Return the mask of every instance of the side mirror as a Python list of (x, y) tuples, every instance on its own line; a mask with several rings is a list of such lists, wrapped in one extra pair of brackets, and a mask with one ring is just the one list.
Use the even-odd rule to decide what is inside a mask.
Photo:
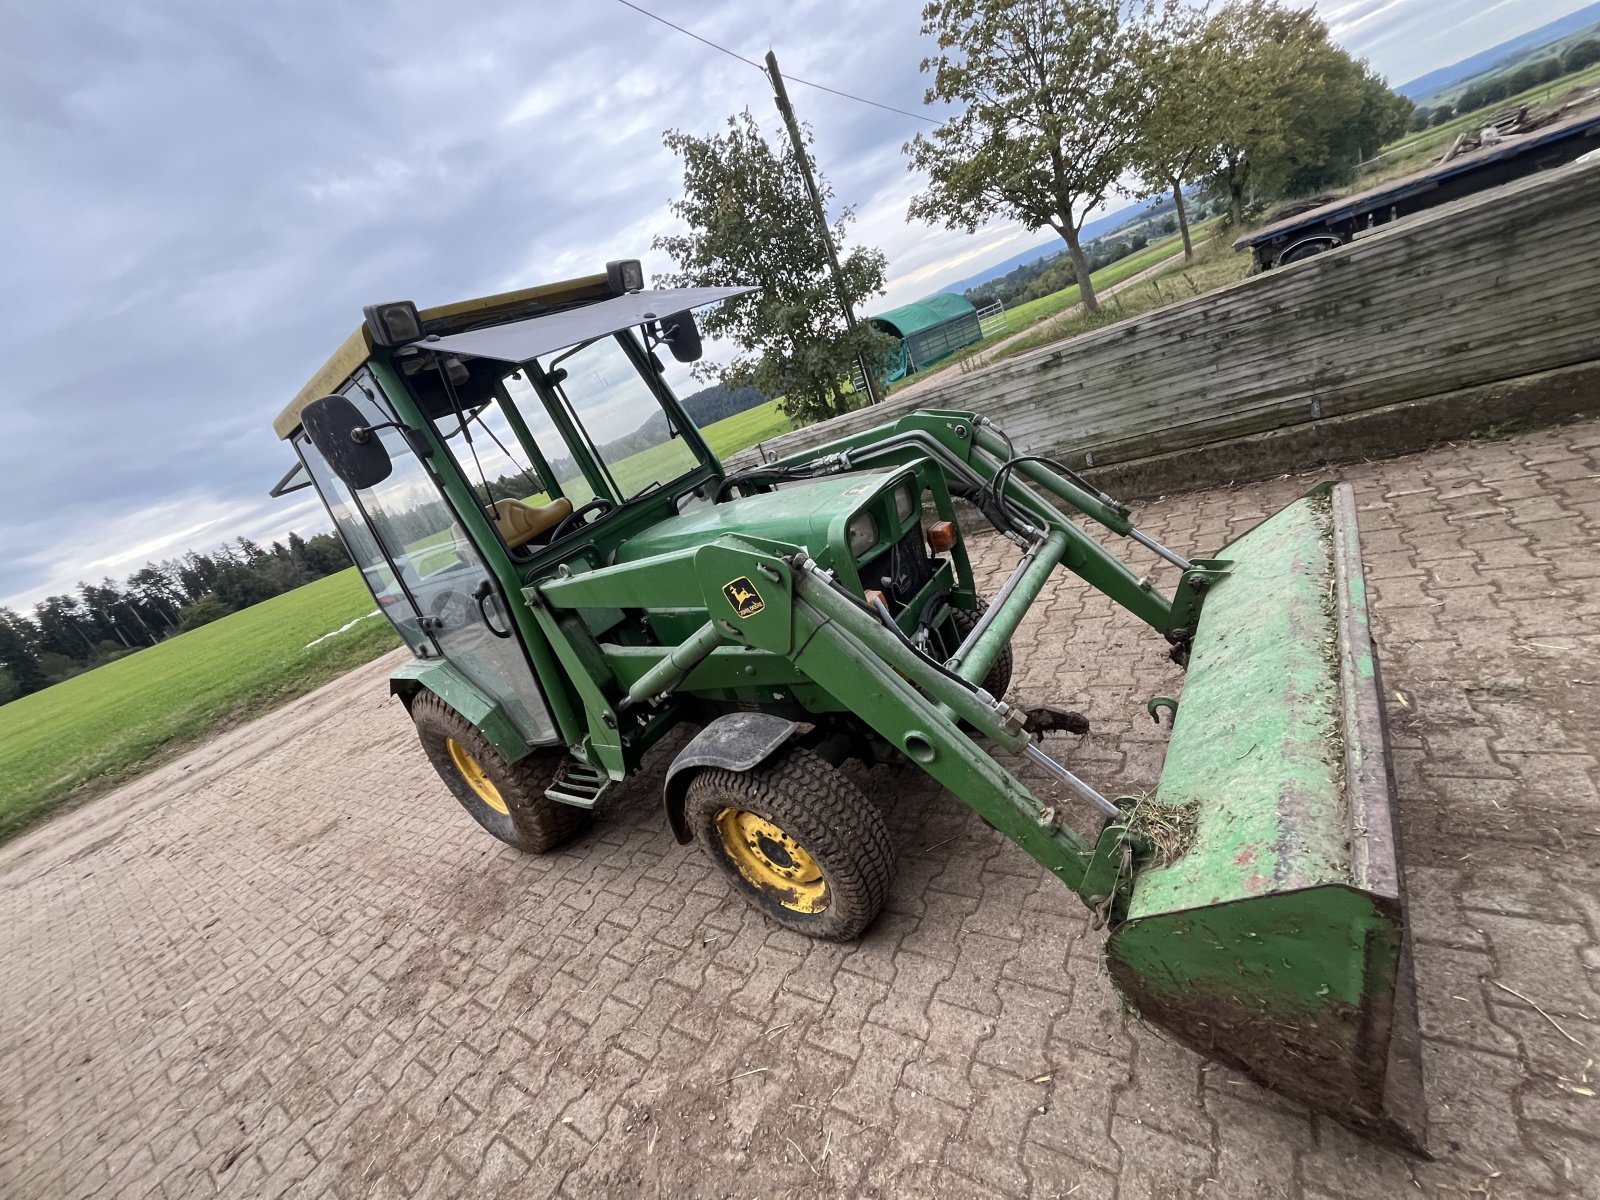
[(338, 477), (353, 490), (369, 488), (386, 479), (392, 473), (392, 462), (386, 449), (359, 409), (348, 398), (338, 395), (329, 395), (313, 401), (302, 411), (301, 419), (304, 432)]
[(669, 316), (661, 321), (662, 340), (668, 347), (674, 359), (680, 363), (690, 363), (698, 361), (703, 355), (702, 339), (691, 311), (686, 310)]

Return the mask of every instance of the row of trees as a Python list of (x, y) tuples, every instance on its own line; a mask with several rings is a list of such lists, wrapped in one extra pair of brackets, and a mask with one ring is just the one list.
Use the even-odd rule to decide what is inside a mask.
[(97, 584), (81, 583), (76, 593), (48, 597), (26, 615), (0, 607), (0, 704), (151, 645), (351, 565), (343, 543), (332, 533), (305, 539), (291, 532), (286, 540), (265, 548), (244, 536), (207, 554), (191, 551), (179, 558), (145, 565), (120, 584), (108, 578)]
[[(936, 39), (939, 53), (922, 63), (931, 80), (924, 102), (957, 106), (955, 114), (905, 146), (911, 168), (926, 173), (929, 186), (911, 203), (910, 216), (970, 232), (997, 215), (1034, 230), (1053, 228), (1065, 241), (1071, 268), (1057, 272), (1079, 283), (1086, 307), (1098, 310), (1081, 230), (1086, 217), (1115, 194), (1170, 195), (1187, 256), (1193, 254), (1184, 187), (1213, 179), (1235, 223), (1243, 222), (1246, 204), (1314, 190), (1346, 178), (1360, 161), (1409, 127), (1411, 104), (1332, 42), (1316, 13), (1268, 0), (1233, 0), (1209, 14), (1173, 0), (933, 0), (923, 10), (923, 33)], [(761, 292), (723, 305), (703, 316), (704, 332), (738, 347), (730, 364), (697, 366), (697, 377), (782, 397), (789, 415), (806, 422), (844, 412), (858, 401), (845, 383), (856, 360), (882, 362), (893, 343), (864, 322), (847, 329), (802, 182), (804, 166), (787, 140), (775, 147), (746, 110), (709, 137), (670, 129), (663, 142), (683, 163), (683, 196), (670, 206), (687, 231), (657, 237), (652, 246), (671, 255), (676, 269), (656, 281), (676, 288), (758, 283)], [(844, 302), (857, 311), (884, 292), (886, 259), (876, 248), (844, 245), (855, 214), (847, 206), (829, 230), (842, 262)], [(818, 175), (825, 201), (833, 193)]]
[(1560, 54), (1548, 54), (1524, 63), (1515, 69), (1470, 85), (1457, 96), (1455, 102), (1415, 108), (1412, 118), (1412, 130), (1420, 130), (1441, 125), (1455, 117), (1486, 108), (1600, 62), (1600, 40), (1591, 38), (1572, 43)]
[(1183, 187), (1210, 176), (1228, 199), (1232, 221), (1242, 224), (1246, 204), (1335, 184), (1409, 125), (1412, 104), (1330, 40), (1326, 26), (1311, 9), (1297, 9), (1269, 0), (1234, 0), (1208, 15), (1167, 0), (1132, 6), (1119, 0), (936, 0), (924, 8), (922, 32), (936, 38), (940, 52), (922, 64), (933, 77), (924, 100), (960, 105), (958, 114), (906, 145), (912, 168), (925, 172), (930, 184), (911, 204), (911, 216), (971, 232), (996, 215), (1017, 220), (1031, 230), (1052, 227), (1066, 243), (1087, 309), (1098, 308), (1080, 235), (1086, 217), (1136, 177), (1146, 194), (1171, 194), (1187, 254), (1193, 254)]

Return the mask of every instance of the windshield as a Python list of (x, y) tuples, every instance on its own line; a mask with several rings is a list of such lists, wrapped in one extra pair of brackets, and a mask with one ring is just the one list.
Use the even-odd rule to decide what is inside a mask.
[(547, 358), (539, 364), (545, 373), (566, 372), (552, 388), (577, 437), (586, 445), (599, 466), (593, 476), (575, 459), (556, 423), (522, 373), (514, 373), (505, 383), (566, 497), (579, 506), (598, 492), (622, 502), (676, 479), (701, 465), (694, 444), (670, 427), (665, 410), (616, 337), (605, 337), (579, 349)]

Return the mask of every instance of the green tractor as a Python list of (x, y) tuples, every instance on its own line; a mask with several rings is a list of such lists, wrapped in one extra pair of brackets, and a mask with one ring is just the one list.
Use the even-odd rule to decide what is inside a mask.
[[(639, 262), (622, 261), (593, 276), (419, 311), (409, 302), (378, 304), (274, 423), (300, 459), (273, 494), (315, 486), (379, 603), (414, 655), (391, 679), (445, 785), (484, 830), (521, 851), (546, 852), (579, 833), (606, 788), (638, 771), (651, 747), (682, 724), (697, 728), (664, 773), (663, 815), (679, 843), (697, 842), (739, 894), (781, 926), (818, 938), (854, 939), (875, 919), (893, 886), (894, 845), (880, 811), (842, 767), (852, 760), (915, 764), (1057, 876), (1108, 929), (1106, 967), (1130, 1007), (1195, 1049), (1373, 1135), (1422, 1149), (1421, 1069), (1384, 715), (1350, 489), (1320, 487), (1208, 559), (1187, 560), (1134, 528), (1128, 509), (1058, 463), (1021, 451), (975, 412), (925, 411), (746, 471), (728, 473), (664, 381), (661, 350), (686, 363), (701, 355), (693, 310), (751, 289), (646, 290)], [(1087, 728), (1076, 714), (1007, 703), (1011, 637), (1059, 567), (1072, 572), (1150, 625), (1188, 670), (1181, 701), (1151, 699), (1174, 713), (1164, 772), (1153, 796), (1108, 798), (1045, 752), (1044, 730)], [(958, 499), (1018, 547), (1017, 566), (992, 597), (978, 595), (955, 505)], [(1172, 564), (1181, 574), (1170, 596), (1111, 554), (1079, 524), (1091, 521)], [(1081, 813), (1040, 799), (1005, 766), (1025, 759), (1076, 797)]]

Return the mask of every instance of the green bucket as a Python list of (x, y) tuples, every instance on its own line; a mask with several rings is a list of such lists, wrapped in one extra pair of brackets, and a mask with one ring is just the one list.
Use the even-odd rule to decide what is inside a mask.
[(1324, 485), (1278, 513), (1224, 550), (1228, 571), (1207, 593), (1158, 791), (1147, 801), (1160, 859), (1137, 877), (1125, 917), (1109, 937), (1106, 953), (1111, 976), (1138, 1013), (1196, 1050), (1370, 1134), (1424, 1153), (1420, 1050), (1382, 688), (1370, 632), (1352, 490)]

